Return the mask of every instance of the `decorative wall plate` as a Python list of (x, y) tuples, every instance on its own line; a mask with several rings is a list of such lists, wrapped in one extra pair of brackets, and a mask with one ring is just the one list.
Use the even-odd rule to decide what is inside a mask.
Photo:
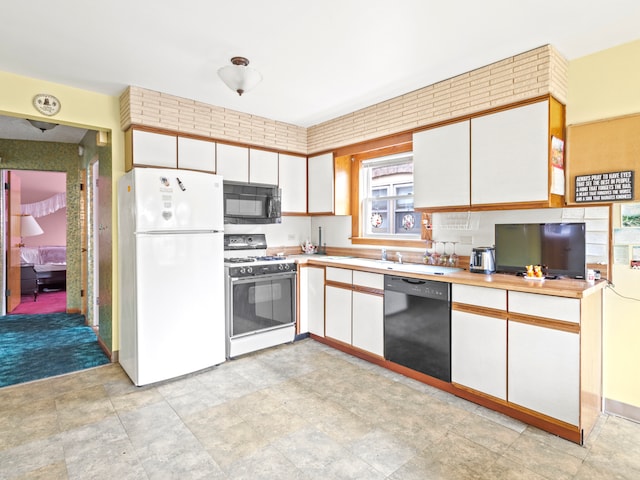
[(36, 109), (42, 114), (49, 116), (54, 116), (60, 111), (61, 105), (60, 101), (54, 96), (49, 94), (36, 94), (33, 99), (33, 104)]
[(402, 219), (402, 225), (405, 230), (409, 230), (413, 228), (415, 224), (415, 220), (413, 215), (411, 214), (405, 214)]
[(371, 221), (371, 226), (375, 228), (379, 228), (382, 224), (383, 222), (383, 218), (381, 214), (379, 213), (372, 213), (370, 223)]

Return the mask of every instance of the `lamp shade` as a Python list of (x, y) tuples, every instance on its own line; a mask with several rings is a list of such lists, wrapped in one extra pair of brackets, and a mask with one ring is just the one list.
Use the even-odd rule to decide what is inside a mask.
[(45, 233), (41, 227), (32, 215), (21, 215), (21, 237), (36, 236)]
[(221, 68), (218, 71), (218, 75), (229, 88), (241, 95), (255, 87), (262, 79), (262, 75), (256, 70), (248, 66), (249, 62), (245, 57), (234, 57), (230, 60), (232, 64)]

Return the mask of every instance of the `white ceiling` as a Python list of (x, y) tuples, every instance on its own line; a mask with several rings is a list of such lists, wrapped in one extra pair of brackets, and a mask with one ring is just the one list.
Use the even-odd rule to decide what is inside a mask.
[[(268, 0), (223, 1), (201, 0), (112, 0), (105, 2), (89, 2), (82, 0), (24, 0), (3, 3), (0, 33), (0, 70), (110, 95), (119, 95), (129, 84), (305, 127), (313, 125), (531, 49), (551, 43), (569, 60), (640, 38), (640, 2), (636, 0), (541, 0), (531, 1), (495, 0), (438, 1), (428, 0)], [(253, 90), (240, 97), (225, 86), (215, 72), (228, 63), (232, 56), (245, 56), (263, 76), (263, 81)]]

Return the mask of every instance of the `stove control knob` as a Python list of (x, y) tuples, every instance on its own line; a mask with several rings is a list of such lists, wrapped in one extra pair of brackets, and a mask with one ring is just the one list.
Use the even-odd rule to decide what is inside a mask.
[(240, 267), (239, 272), (242, 274), (246, 273), (245, 272), (245, 267)]
[(290, 265), (288, 264), (284, 264), (284, 270), (288, 270), (290, 269)]
[(278, 270), (282, 271), (284, 268), (283, 264), (279, 264), (278, 266)]
[(247, 273), (251, 274), (253, 270), (251, 266), (250, 266), (246, 268)]

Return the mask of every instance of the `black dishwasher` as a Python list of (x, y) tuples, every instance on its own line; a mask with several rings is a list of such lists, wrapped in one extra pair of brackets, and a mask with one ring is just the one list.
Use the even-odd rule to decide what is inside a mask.
[(451, 382), (451, 341), (450, 336), (451, 326), (450, 283), (385, 275), (384, 284), (384, 356), (388, 360), (447, 382)]

